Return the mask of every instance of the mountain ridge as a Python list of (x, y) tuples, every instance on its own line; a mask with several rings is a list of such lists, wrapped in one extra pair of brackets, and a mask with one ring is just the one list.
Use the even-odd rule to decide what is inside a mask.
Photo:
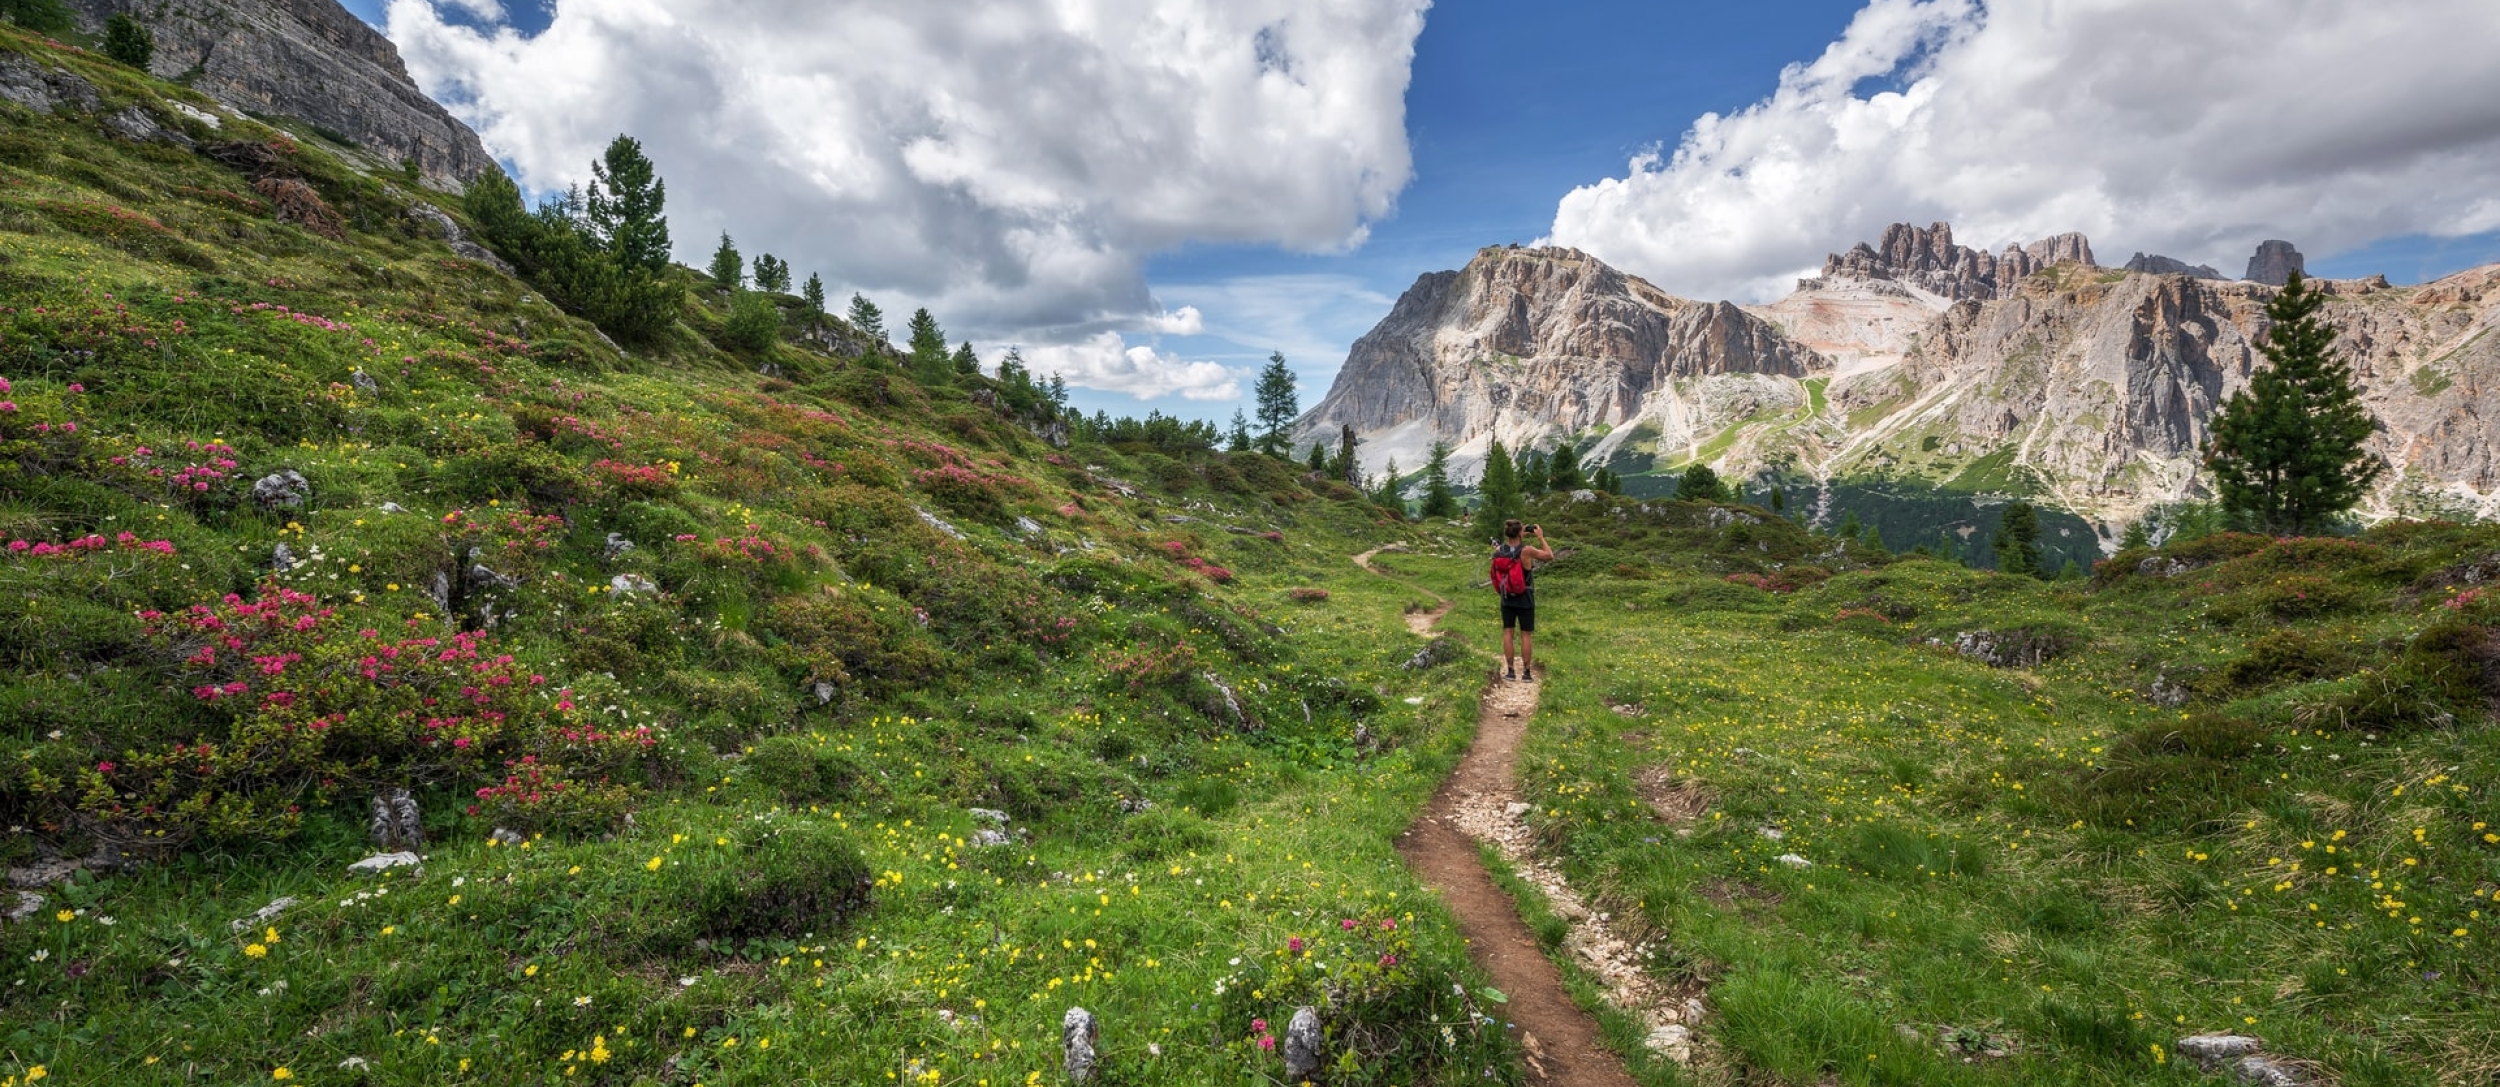
[[(2206, 493), (2199, 452), (2212, 414), (2259, 366), (2264, 303), (2277, 289), (2263, 283), (2098, 267), (2083, 235), (2063, 234), (1994, 256), (1953, 243), (1949, 224), (1901, 225), (1826, 260), (1824, 272), (1774, 304), (1743, 307), (1681, 299), (1576, 250), (1486, 248), (1464, 270), (1428, 274), (1352, 352), (1329, 395), (1300, 422), (1297, 438), (1353, 424), (1375, 471), (1393, 457), (1411, 470), (1434, 439), (1452, 442), (1461, 478), (1472, 475), (1492, 437), (1517, 450), (1579, 440), (1586, 455), (1631, 476), (1701, 460), (1738, 477), (1799, 469), (1821, 480), (1889, 481), (2041, 496), (2110, 529)], [(2321, 281), (2344, 351), (2382, 428), (2370, 448), (2393, 468), (2364, 512), (2477, 515), (2500, 507), (2500, 479), (2476, 397), (2500, 364), (2498, 264), (2407, 289), (2378, 278)], [(1627, 313), (1714, 314), (1718, 335), (1633, 339), (1641, 351), (1590, 354)], [(1572, 293), (1519, 289), (1535, 280), (1504, 269), (1553, 260), (1573, 264)], [(2251, 262), (2261, 272), (2299, 260), (2287, 242)], [(1541, 329), (1538, 338), (1486, 339), (1483, 329)]]

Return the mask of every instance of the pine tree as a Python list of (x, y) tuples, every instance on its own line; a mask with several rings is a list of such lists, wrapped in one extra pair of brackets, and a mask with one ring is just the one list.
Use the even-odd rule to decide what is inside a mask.
[(1835, 532), (1837, 536), (1846, 539), (1853, 539), (1860, 535), (1862, 524), (1859, 514), (1854, 510), (1847, 510), (1844, 514)]
[(1249, 433), (1247, 420), (1242, 410), (1237, 408), (1231, 420), (1226, 450), (1229, 453), (1246, 453), (1252, 451), (1252, 441)]
[(807, 304), (809, 314), (808, 323), (810, 332), (816, 331), (820, 326), (827, 302), (826, 292), (819, 274), (811, 272), (803, 288), (802, 296)]
[(1062, 411), (1068, 406), (1068, 397), (1067, 386), (1062, 375), (1054, 370), (1047, 384), (1047, 399), (1055, 411)]
[(882, 311), (872, 302), (856, 292), (849, 304), (847, 319), (850, 324), (877, 344), (886, 344), (887, 334), (882, 322)]
[(1547, 471), (1549, 492), (1566, 493), (1588, 488), (1588, 482), (1580, 465), (1578, 452), (1570, 442), (1566, 441), (1556, 448), (1548, 465)]
[(1315, 441), (1310, 448), (1306, 458), (1308, 470), (1315, 473), (1324, 473), (1327, 468), (1327, 457), (1324, 447)]
[(961, 376), (972, 376), (980, 373), (980, 363), (969, 341), (963, 341), (951, 359), (956, 373)]
[(1776, 514), (1784, 512), (1786, 503), (1784, 489), (1775, 484), (1769, 494), (1769, 509)]
[(2018, 501), (2007, 506), (1991, 545), (1999, 572), (2035, 576), (2044, 576), (2038, 543), (2039, 525), (2036, 509), (2030, 503)]
[(2149, 518), (2139, 520), (2128, 525), (2122, 536), (2120, 543), (2120, 550), (2142, 549), (2151, 546)]
[(943, 332), (925, 307), (916, 310), (908, 324), (908, 354), (913, 371), (925, 381), (934, 383), (943, 381), (951, 372), (951, 363)]
[(1679, 500), (1699, 502), (1723, 502), (1729, 499), (1729, 491), (1722, 479), (1706, 463), (1695, 461), (1679, 478), (1675, 496)]
[(1350, 483), (1359, 482), (1360, 472), (1357, 451), (1359, 440), (1351, 424), (1342, 424), (1339, 448), (1327, 467), (1332, 476), (1345, 479)]
[(709, 265), (709, 274), (717, 290), (733, 294), (743, 288), (745, 280), (744, 263), (729, 234), (723, 231), (719, 245)]
[(669, 270), (671, 259), (668, 225), (662, 213), (665, 205), (665, 185), (636, 139), (619, 134), (592, 168), (593, 178), (582, 207), (592, 235), (619, 267), (630, 273), (662, 278)]
[(788, 263), (770, 254), (759, 254), (753, 261), (753, 281), (758, 290), (777, 293), (786, 293), (790, 286), (790, 268)]
[(2214, 419), (2207, 459), (2222, 506), (2234, 519), (2267, 533), (2298, 536), (2323, 529), (2358, 503), (2385, 468), (2366, 453), (2365, 444), (2375, 425), (2355, 388), (2349, 366), (2333, 352), (2334, 330), (2318, 316), (2326, 298), (2295, 273), (2266, 310), (2271, 325), (2257, 347), (2272, 365), (2254, 374), (2247, 389), (2233, 395)]
[(147, 71), (152, 60), (155, 47), (152, 34), (146, 27), (128, 15), (116, 13), (107, 20), (103, 51), (108, 58), (143, 72)]
[(1425, 518), (1447, 518), (1457, 515), (1459, 507), (1449, 476), (1448, 465), (1451, 449), (1446, 441), (1437, 441), (1432, 444), (1424, 475), (1424, 489), (1420, 513)]
[(1295, 377), (1280, 351), (1274, 352), (1259, 377), (1253, 392), (1260, 448), (1273, 456), (1285, 447), (1286, 432), (1300, 412), (1295, 387)]
[(1481, 480), (1479, 484), (1478, 529), (1486, 537), (1499, 538), (1504, 521), (1518, 516), (1522, 508), (1521, 486), (1517, 468), (1502, 444), (1496, 439), (1490, 443)]
[(1386, 463), (1383, 472), (1370, 492), (1370, 497), (1375, 504), (1397, 512), (1402, 516), (1406, 513), (1405, 502), (1400, 492), (1399, 472), (1394, 457)]

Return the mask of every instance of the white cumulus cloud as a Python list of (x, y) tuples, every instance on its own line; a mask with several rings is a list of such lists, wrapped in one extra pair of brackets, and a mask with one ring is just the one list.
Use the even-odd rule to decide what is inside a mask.
[(1958, 242), (1992, 248), (2070, 230), (2086, 231), (2105, 264), (2139, 249), (2239, 273), (2258, 240), (2288, 237), (2314, 257), (2400, 234), (2455, 236), (2500, 229), (2500, 66), (2490, 56), (2500, 37), (2500, 4), (2487, 0), (1991, 0), (1873, 0), (1817, 60), (1788, 67), (1772, 96), (1727, 115), (1702, 115), (1673, 148), (1634, 157), (1625, 175), (1577, 188), (1559, 201), (1550, 239), (1585, 249), (1684, 295), (1762, 299), (1783, 293), (1827, 253), (1877, 236), (1888, 222), (1952, 221)]
[[(1189, 334), (1203, 319), (1158, 304), (1141, 273), (1147, 256), (1193, 242), (1268, 244), (1321, 253), (1357, 246), (1411, 176), (1403, 102), (1427, 0), (705, 0), (554, 0), (552, 22), (536, 36), (445, 17), (495, 0), (390, 0), (386, 28), (421, 85), (470, 123), (527, 187), (546, 192), (587, 180), (589, 164), (618, 132), (638, 137), (668, 183), (668, 212), (680, 260), (700, 264), (725, 228), (747, 253), (771, 252), (900, 313), (925, 304), (958, 336), (1052, 344), (1097, 359), (1105, 332)], [(1135, 390), (1211, 388), (1202, 376), (1169, 386), (1159, 365), (1133, 367)], [(1105, 365), (1086, 370), (1111, 383), (1124, 371)]]
[(1117, 332), (1103, 332), (1074, 343), (1033, 345), (1021, 349), (1025, 362), (1036, 375), (1058, 375), (1071, 385), (1126, 392), (1146, 400), (1176, 393), (1188, 401), (1217, 401), (1237, 399), (1242, 393), (1237, 372), (1216, 362), (1185, 360), (1151, 346), (1127, 344)]

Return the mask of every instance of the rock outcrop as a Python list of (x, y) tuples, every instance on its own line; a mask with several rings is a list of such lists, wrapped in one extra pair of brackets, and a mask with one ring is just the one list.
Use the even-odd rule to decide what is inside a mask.
[(1888, 226), (1879, 245), (1858, 244), (1849, 251), (1828, 256), (1820, 278), (1799, 282), (1801, 291), (1836, 281), (1896, 281), (1946, 299), (1988, 299), (2010, 296), (2024, 277), (2049, 266), (2071, 263), (2093, 266), (2095, 262), (2087, 239), (2079, 233), (2064, 233), (2024, 246), (2010, 246), (1999, 256), (1955, 244), (1949, 223), (1936, 223), (1923, 229), (1904, 223)]
[[(1948, 226), (1888, 230), (1883, 246), (1860, 246), (1827, 262), (1826, 274), (1768, 307), (1683, 301), (1571, 249), (1486, 249), (1464, 270), (1423, 275), (1382, 323), (1356, 344), (1333, 388), (1296, 431), (1297, 447), (1353, 426), (1368, 470), (1391, 458), (1412, 469), (1436, 439), (1452, 443), (1457, 477), (1471, 478), (1491, 437), (1517, 449), (1581, 442), (1583, 461), (1625, 473), (1670, 472), (1697, 458), (1737, 477), (1774, 465), (1836, 479), (1934, 484), (1965, 493), (2025, 490), (2109, 526), (2208, 492), (2201, 454), (2214, 413), (2264, 362), (2256, 349), (2276, 287), (2186, 273), (2123, 272), (2002, 279), (2040, 260), (2082, 261), (2089, 247), (2071, 234), (1994, 257), (1952, 244)], [(2415, 287), (2392, 287), (2382, 278), (2320, 281), (2329, 321), (2380, 426), (2368, 449), (2391, 466), (2364, 515), (2500, 516), (2500, 415), (2480, 403), (2483, 389), (2500, 387), (2500, 264)]]
[(2179, 259), (2156, 254), (2152, 256), (2138, 251), (2123, 267), (2124, 271), (2151, 274), (2174, 275), (2185, 275), (2202, 279), (2220, 280), (2226, 278), (2221, 272), (2207, 265), (2191, 265)]
[(2250, 259), (2244, 279), (2269, 286), (2284, 286), (2293, 273), (2305, 274), (2305, 259), (2290, 241), (2268, 240), (2261, 243)]
[(393, 43), (332, 0), (68, 0), (84, 29), (97, 32), (111, 15), (126, 14), (150, 28), (157, 44), (151, 71), (161, 77), (180, 80), (232, 109), (293, 118), (345, 139), (370, 156), (377, 167), (392, 168), (412, 159), (429, 186), (450, 191), (496, 164), (474, 132), (421, 92), (408, 74)]
[(1572, 248), (1483, 249), (1464, 270), (1426, 273), (1400, 298), (1386, 319), (1355, 343), (1328, 396), (1295, 425), (1296, 448), (1318, 439), (1333, 444), (1344, 425), (1363, 439), (1361, 458), (1368, 471), (1390, 459), (1418, 466), (1433, 440), (1450, 440), (1464, 464), (1478, 463), (1491, 438), (1515, 447), (1552, 443), (1554, 436), (1629, 423), (1716, 379), (1803, 378), (1823, 363), (1766, 321), (1730, 303), (1701, 303), (1674, 297)]

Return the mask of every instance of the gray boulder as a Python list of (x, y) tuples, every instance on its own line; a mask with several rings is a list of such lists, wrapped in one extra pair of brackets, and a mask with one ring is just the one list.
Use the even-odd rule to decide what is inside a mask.
[(1063, 1017), (1064, 1068), (1070, 1082), (1082, 1084), (1092, 1081), (1098, 1066), (1099, 1028), (1093, 1015), (1080, 1006), (1070, 1008)]
[(291, 469), (284, 469), (258, 479), (252, 486), (251, 497), (261, 508), (271, 510), (301, 508), (311, 497), (312, 491), (309, 482), (301, 473)]
[(1315, 1079), (1325, 1064), (1325, 1045), (1316, 1010), (1313, 1006), (1301, 1006), (1295, 1011), (1287, 1027), (1282, 1045), (1287, 1081), (1297, 1083)]

